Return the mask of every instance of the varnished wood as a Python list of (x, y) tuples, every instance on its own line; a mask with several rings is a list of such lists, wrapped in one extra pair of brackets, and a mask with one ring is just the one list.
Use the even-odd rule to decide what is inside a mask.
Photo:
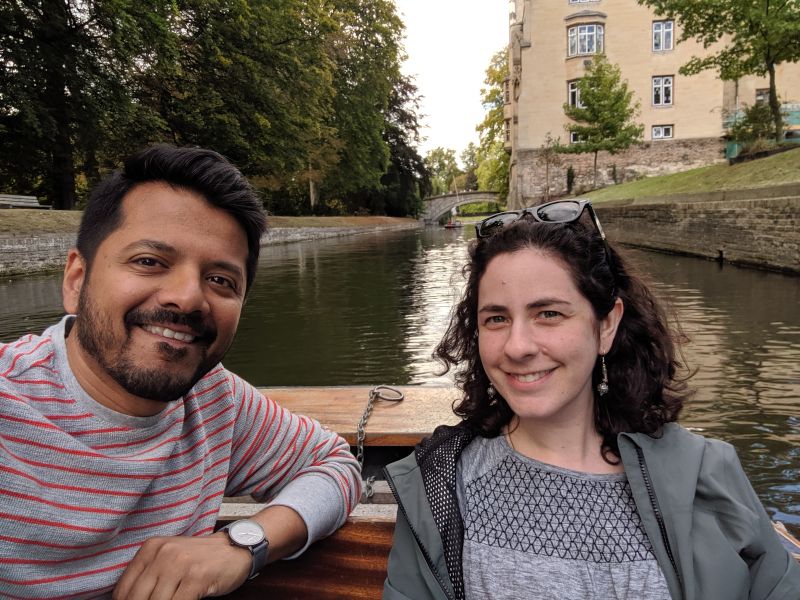
[[(412, 447), (425, 437), (430, 436), (435, 427), (441, 424), (455, 424), (460, 420), (452, 412), (452, 403), (461, 397), (458, 389), (451, 387), (396, 386), (405, 393), (405, 400), (398, 402), (377, 400), (366, 428), (365, 446), (403, 446)], [(327, 427), (343, 436), (350, 445), (355, 445), (357, 424), (368, 402), (371, 386), (353, 386), (349, 387), (316, 387), (262, 388), (262, 392), (290, 411), (315, 418)]]
[(246, 583), (234, 593), (228, 596), (229, 600), (380, 600), (386, 574), (389, 551), (391, 547), (394, 525), (394, 518), (379, 519), (375, 518), (361, 519), (351, 517), (345, 525), (333, 535), (314, 544), (299, 559), (277, 562), (267, 566), (258, 577)]

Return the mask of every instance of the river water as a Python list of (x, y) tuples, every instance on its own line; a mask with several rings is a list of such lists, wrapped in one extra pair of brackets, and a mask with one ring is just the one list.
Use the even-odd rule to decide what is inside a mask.
[[(429, 355), (448, 323), (449, 312), (463, 285), (460, 271), (471, 230), (430, 229), (386, 232), (264, 248), (255, 284), (249, 296), (234, 345), (224, 363), (256, 385), (451, 384), (449, 375), (438, 375), (438, 366)], [(685, 359), (697, 371), (691, 382), (698, 391), (681, 418), (683, 424), (708, 435), (733, 443), (755, 488), (771, 516), (787, 523), (796, 535), (800, 532), (800, 278), (726, 266), (698, 259), (632, 251), (632, 256), (649, 275), (658, 294), (671, 304), (691, 341), (684, 349)], [(0, 282), (0, 340), (9, 341), (29, 331), (38, 332), (60, 317), (60, 276), (38, 276)]]

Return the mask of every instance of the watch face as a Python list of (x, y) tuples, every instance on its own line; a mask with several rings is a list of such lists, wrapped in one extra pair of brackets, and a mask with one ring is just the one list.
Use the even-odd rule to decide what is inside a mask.
[(241, 520), (233, 523), (228, 530), (229, 535), (231, 540), (235, 543), (242, 546), (253, 546), (265, 539), (263, 530), (256, 522), (248, 520)]

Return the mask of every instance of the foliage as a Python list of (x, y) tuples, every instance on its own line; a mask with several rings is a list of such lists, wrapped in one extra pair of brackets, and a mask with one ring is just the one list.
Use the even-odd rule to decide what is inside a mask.
[(575, 106), (565, 103), (564, 108), (565, 114), (575, 122), (565, 126), (568, 132), (577, 136), (578, 141), (567, 146), (561, 146), (560, 151), (567, 153), (594, 153), (593, 187), (597, 186), (597, 156), (600, 151), (606, 151), (613, 154), (626, 149), (641, 139), (643, 131), (643, 125), (633, 122), (639, 108), (639, 102), (633, 102), (633, 93), (628, 87), (627, 82), (622, 80), (620, 68), (616, 65), (609, 62), (604, 55), (597, 55), (578, 84), (581, 105)]
[(384, 133), (384, 140), (388, 146), (390, 154), (389, 167), (381, 179), (382, 188), (375, 192), (370, 193), (370, 206), (372, 214), (387, 214), (393, 216), (418, 215), (422, 205), (422, 198), (430, 194), (430, 184), (429, 175), (423, 159), (419, 154), (416, 147), (420, 140), (418, 115), (419, 105), (419, 97), (416, 85), (409, 78), (401, 78), (392, 91), (390, 96)]
[(504, 48), (493, 55), (486, 70), (485, 87), (481, 89), (481, 97), (483, 105), (487, 111), (484, 119), (476, 128), (480, 135), (480, 143), (476, 153), (478, 189), (498, 192), (503, 200), (508, 193), (509, 156), (505, 149), (504, 94), (504, 82), (508, 75), (508, 51)]
[(767, 104), (759, 102), (745, 108), (743, 116), (734, 121), (728, 130), (728, 134), (733, 140), (741, 142), (751, 142), (757, 140), (771, 137), (774, 134), (772, 116), (770, 108)]
[(544, 144), (540, 148), (537, 157), (537, 162), (545, 167), (545, 184), (543, 197), (546, 202), (550, 197), (550, 171), (551, 167), (557, 167), (561, 165), (562, 161), (559, 152), (559, 138), (554, 138), (549, 131), (546, 135)]
[(479, 165), (477, 170), (478, 186), (478, 190), (495, 191), (498, 193), (501, 202), (505, 203), (506, 198), (508, 194), (509, 154), (505, 150), (503, 141), (498, 140), (486, 149), (482, 144), (478, 152), (479, 160)]
[(230, 158), (262, 191), (270, 209), (295, 214), (310, 211), (309, 199), (319, 199), (318, 211), (413, 213), (428, 180), (416, 147), (418, 142), (416, 88), (400, 74), (403, 26), (391, 0), (87, 0), (43, 0), (39, 3), (9, 0), (0, 6), (0, 190), (48, 196), (59, 209), (75, 205), (75, 190), (84, 191), (132, 151), (155, 141), (211, 147)]
[[(93, 151), (96, 141), (102, 137), (104, 125), (115, 122), (129, 107), (132, 95), (129, 75), (153, 59), (144, 49), (167, 45), (171, 3), (157, 0), (87, 0), (79, 3), (66, 0), (44, 0), (34, 3), (17, 0), (8, 0), (0, 4), (0, 152), (2, 187), (16, 191), (46, 196), (56, 209), (73, 207), (76, 181), (76, 162), (87, 153), (90, 170), (94, 167)], [(143, 114), (141, 126), (147, 129), (154, 121), (154, 116)]]
[(774, 126), (773, 134), (777, 142), (782, 138), (782, 123), (781, 106), (778, 98), (775, 77), (776, 66), (785, 62), (795, 62), (800, 60), (800, 4), (796, 1), (774, 2), (759, 0), (728, 0), (724, 2), (717, 0), (636, 0), (641, 4), (649, 6), (659, 14), (675, 20), (681, 30), (681, 40), (695, 38), (707, 49), (713, 46), (715, 51), (704, 57), (694, 57), (679, 71), (687, 76), (708, 69), (716, 69), (723, 80), (734, 80), (744, 75), (769, 75), (769, 105)]
[(478, 161), (477, 157), (478, 147), (471, 141), (462, 153), (460, 157), (464, 172), (463, 177), (463, 181), (459, 183), (459, 189), (470, 191), (478, 190), (478, 183), (476, 171), (478, 166)]
[(427, 169), (430, 175), (431, 191), (432, 196), (456, 192), (455, 183), (456, 178), (461, 172), (456, 161), (455, 150), (438, 147), (429, 151), (424, 160)]

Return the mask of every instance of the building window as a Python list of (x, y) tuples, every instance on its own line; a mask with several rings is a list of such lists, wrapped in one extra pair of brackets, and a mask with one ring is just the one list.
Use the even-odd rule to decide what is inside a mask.
[(603, 52), (603, 44), (604, 30), (602, 25), (598, 24), (588, 24), (575, 26), (568, 28), (568, 56), (574, 56), (601, 53)]
[(568, 102), (569, 106), (581, 108), (585, 107), (581, 100), (580, 93), (579, 84), (578, 86), (579, 80), (568, 81)]
[(511, 102), (510, 79), (505, 79), (504, 82), (504, 103), (507, 104), (511, 103)]
[(667, 51), (673, 49), (673, 39), (674, 23), (670, 19), (669, 21), (654, 21), (652, 25), (652, 51), (657, 52)]
[(571, 144), (574, 144), (583, 142), (584, 140), (578, 133), (574, 132), (570, 132), (569, 136), (569, 140)]
[(652, 127), (651, 134), (651, 138), (654, 140), (665, 139), (669, 139), (673, 138), (673, 125), (656, 125)]
[(673, 102), (673, 76), (657, 76), (652, 78), (652, 104), (655, 106), (671, 106)]
[(769, 100), (769, 88), (761, 88), (755, 90), (755, 104), (767, 104)]
[(508, 142), (511, 140), (511, 123), (510, 119), (505, 119), (504, 123), (504, 127), (505, 141)]

